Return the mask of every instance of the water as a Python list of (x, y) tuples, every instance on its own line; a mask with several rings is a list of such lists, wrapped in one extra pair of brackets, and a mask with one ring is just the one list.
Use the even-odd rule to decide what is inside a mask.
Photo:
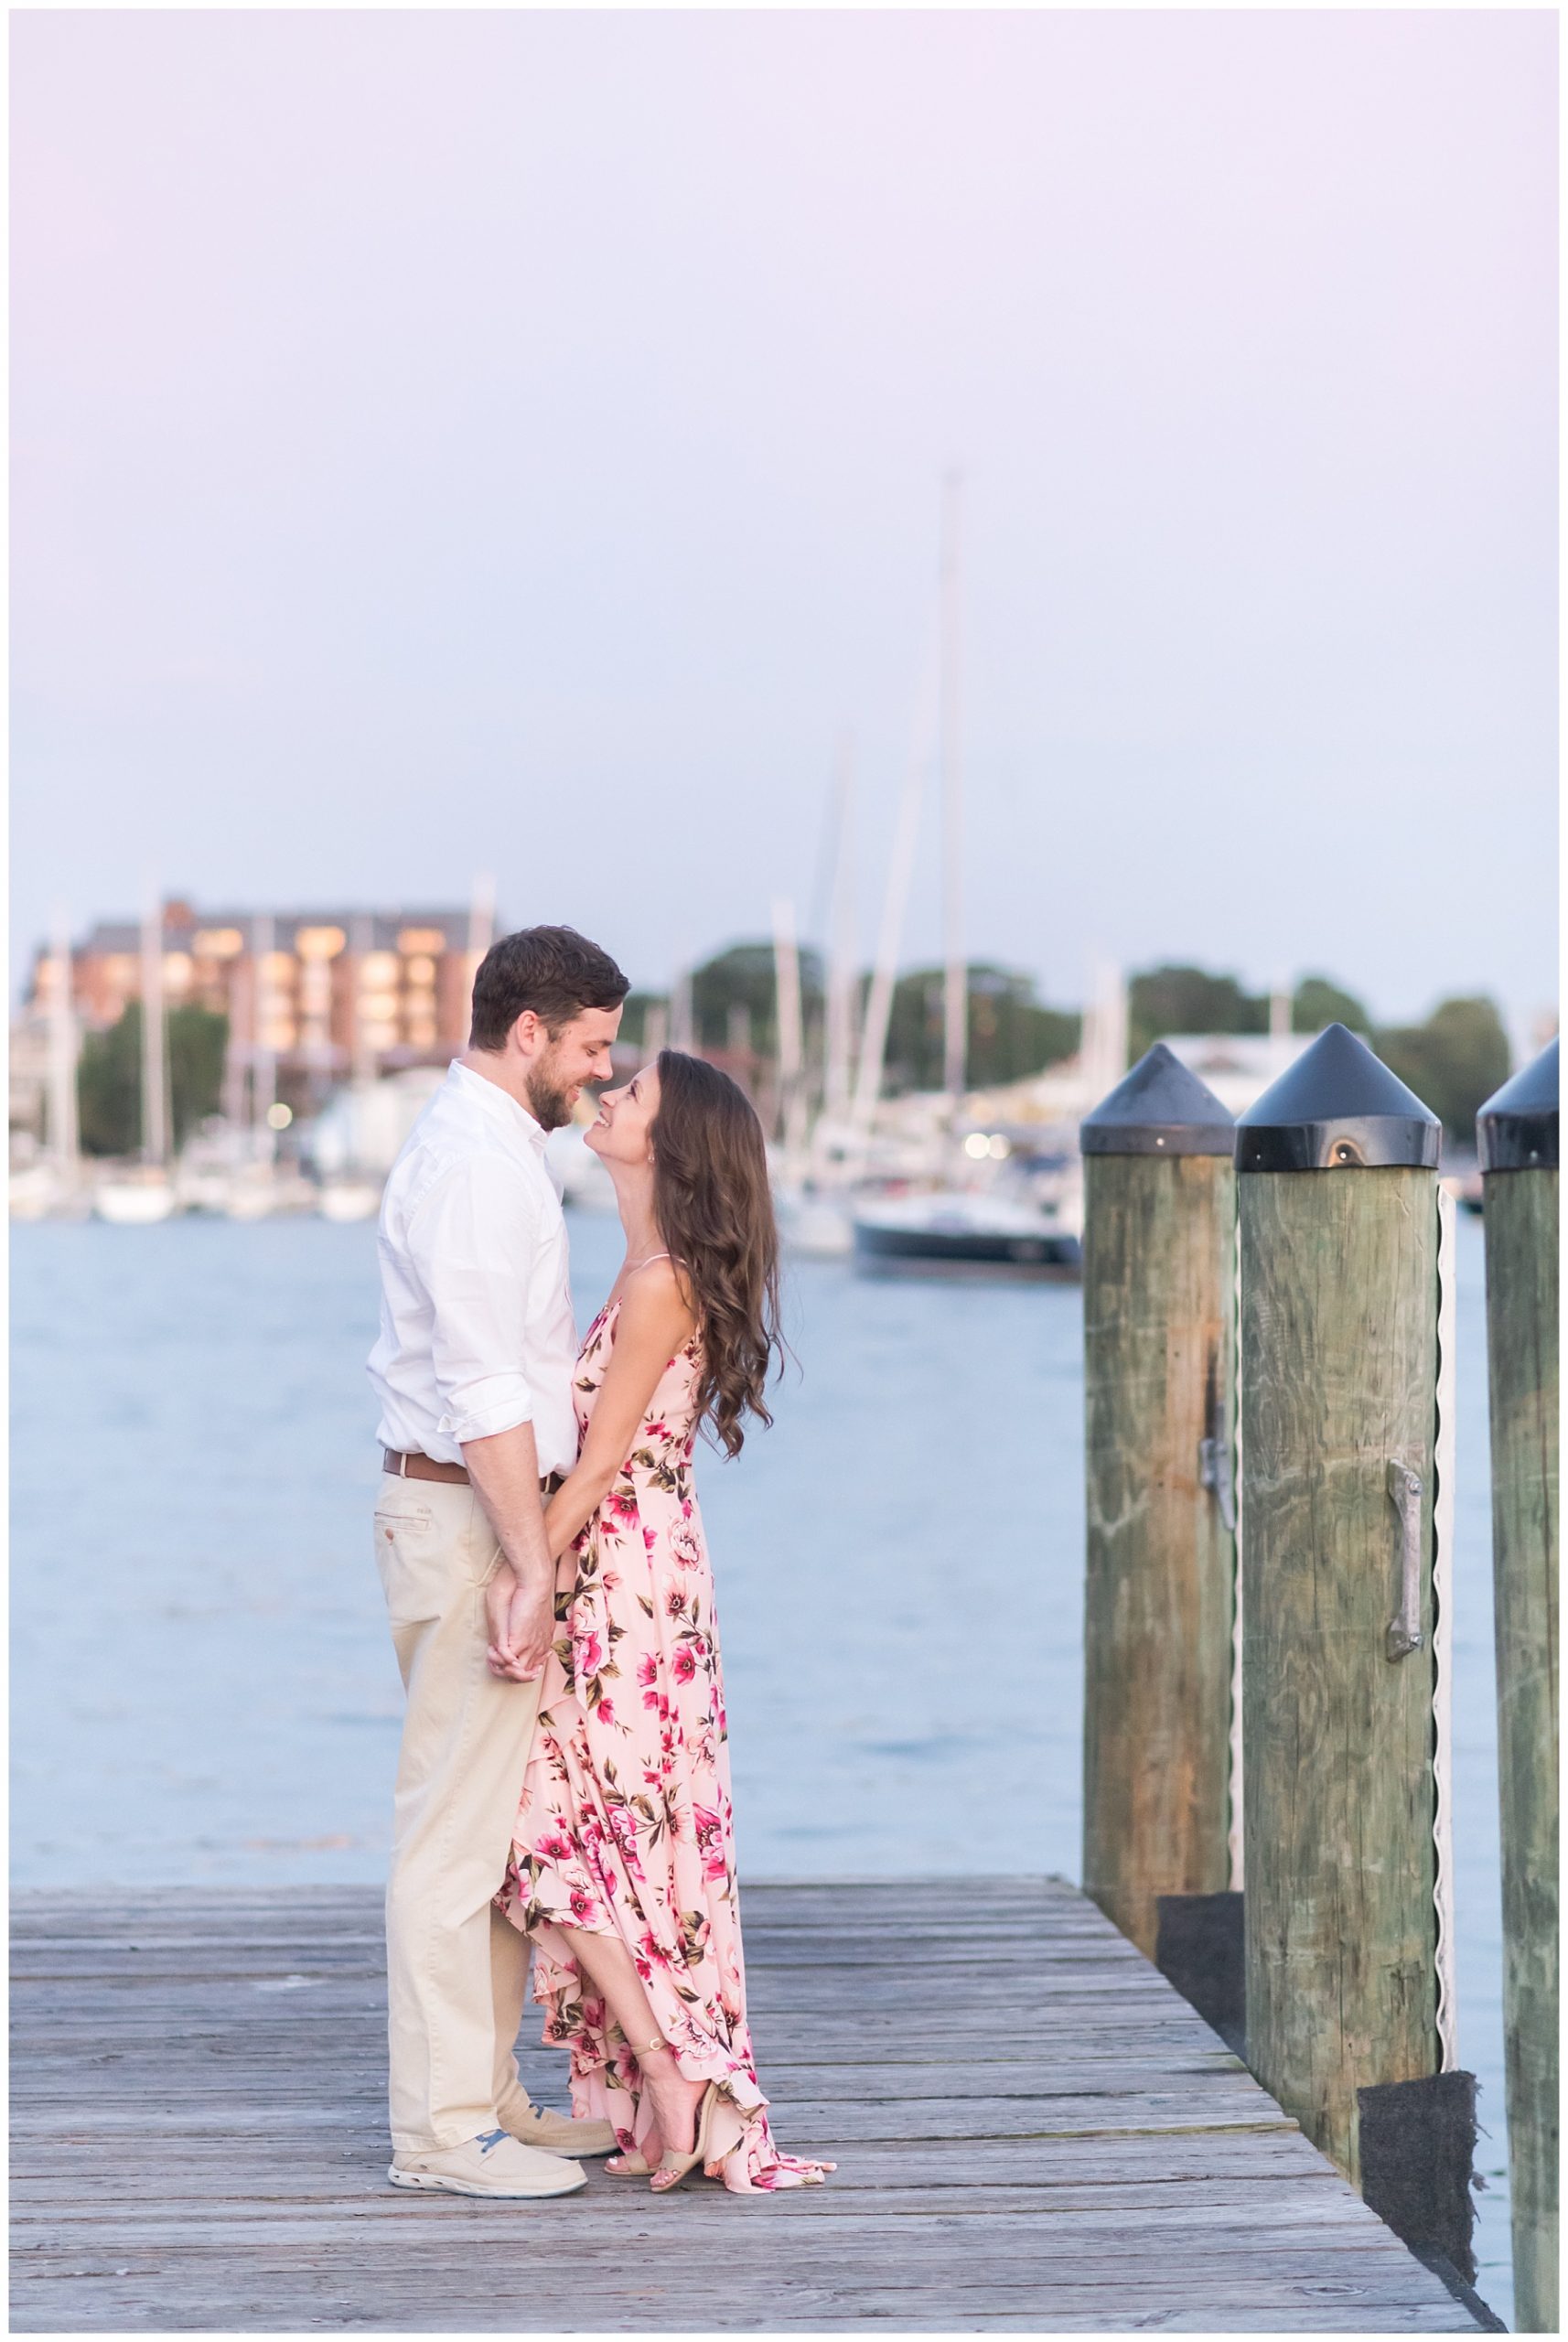
[[(192, 1219), (139, 1230), (48, 1223), (13, 1230), (13, 1862), (17, 1883), (94, 1886), (112, 1927), (114, 1885), (378, 1880), (383, 1874), (401, 1698), (371, 1551), (374, 1412), (362, 1365), (376, 1322), (373, 1230), (304, 1220), (241, 1225)], [(742, 1873), (771, 1877), (1078, 1872), (1080, 1777), (1082, 1480), (1079, 1295), (1072, 1288), (868, 1284), (834, 1262), (798, 1262), (789, 1273), (789, 1326), (799, 1360), (778, 1392), (777, 1424), (729, 1466), (704, 1453), (698, 1475), (717, 1571)], [(1461, 1222), (1454, 1735), (1460, 2055), (1483, 2085), (1478, 2290), (1505, 2318), (1511, 2314), (1503, 2118), (1500, 1932), (1480, 1229)], [(575, 1215), (572, 1252), (582, 1323), (598, 1305), (620, 1252), (615, 1221)]]

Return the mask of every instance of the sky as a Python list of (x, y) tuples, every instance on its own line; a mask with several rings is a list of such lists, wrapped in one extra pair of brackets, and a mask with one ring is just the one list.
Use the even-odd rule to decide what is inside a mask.
[(1081, 1000), (1090, 963), (1190, 960), (1268, 983), (1327, 971), (1392, 1021), (1487, 990), (1518, 1024), (1555, 999), (1556, 24), (1549, 12), (321, 12), (13, 14), (13, 980), (51, 919), (132, 915), (153, 883), (212, 908), (460, 903), (489, 871), (509, 923), (566, 919), (607, 946), (639, 983), (768, 924), (775, 895), (821, 934), (826, 817), (836, 759), (851, 742), (860, 948), (870, 957), (906, 767), (928, 772), (904, 962), (940, 954), (940, 853), (929, 703), (942, 475), (961, 471), (961, 721), (967, 949), (1034, 971), (1053, 1001)]

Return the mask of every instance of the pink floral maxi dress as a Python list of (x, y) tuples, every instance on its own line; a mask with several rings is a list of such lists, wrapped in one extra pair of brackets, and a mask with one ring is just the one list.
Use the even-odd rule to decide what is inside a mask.
[[(818, 2181), (831, 2166), (782, 2154), (773, 2143), (747, 2027), (723, 1689), (710, 1567), (692, 1472), (699, 1354), (694, 1341), (667, 1366), (613, 1488), (562, 1561), (556, 1604), (558, 1633), (542, 1681), (540, 1712), (499, 1907), (535, 1943), (533, 1995), (546, 2010), (544, 2042), (569, 2047), (575, 2111), (611, 2122), (624, 2150), (647, 2133), (637, 2060), (602, 2000), (581, 1975), (559, 1924), (621, 1938), (631, 1953), (659, 2026), (687, 2078), (718, 2081), (723, 2093), (710, 2137), (709, 2165), (733, 2191), (773, 2190)], [(614, 1346), (618, 1300), (593, 1321), (579, 1357), (574, 1399), (582, 1441)]]

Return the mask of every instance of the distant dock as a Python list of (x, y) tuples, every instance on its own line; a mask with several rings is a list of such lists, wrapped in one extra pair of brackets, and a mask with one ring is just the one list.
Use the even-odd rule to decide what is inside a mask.
[[(1059, 1879), (751, 1885), (743, 1895), (751, 2004), (762, 2076), (784, 2146), (838, 2161), (825, 2187), (746, 2200), (699, 2181), (663, 2203), (593, 2163), (585, 2193), (538, 2208), (399, 2196), (385, 2186), (384, 1987), (380, 1895), (364, 1887), (20, 1893), (14, 1899), (12, 2330), (791, 2330), (1466, 2332), (1482, 2322), (1399, 2241), (1156, 1970), (1075, 1889)], [(564, 2103), (564, 2060), (532, 2046), (533, 2014), (524, 2027), (524, 2071), (535, 2096)]]

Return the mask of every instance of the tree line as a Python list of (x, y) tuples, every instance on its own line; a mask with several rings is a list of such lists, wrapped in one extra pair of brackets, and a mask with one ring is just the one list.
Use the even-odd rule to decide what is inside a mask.
[[(1487, 996), (1445, 998), (1421, 1025), (1379, 1025), (1359, 998), (1326, 974), (1307, 974), (1294, 987), (1291, 1000), (1291, 1030), (1311, 1036), (1337, 1020), (1366, 1037), (1380, 1057), (1437, 1113), (1455, 1140), (1473, 1144), (1475, 1113), (1509, 1072), (1509, 1043), (1497, 1006)], [(968, 1079), (975, 1089), (994, 1088), (1037, 1074), (1078, 1053), (1081, 1041), (1081, 1013), (1041, 1001), (1033, 977), (993, 962), (975, 962), (969, 968)], [(1168, 1034), (1266, 1034), (1270, 1028), (1271, 996), (1247, 991), (1236, 976), (1187, 965), (1164, 964), (1133, 973), (1128, 983), (1129, 1063), (1155, 1039)], [(693, 1025), (697, 1047), (718, 1053), (740, 1045), (766, 1058), (776, 1049), (776, 992), (772, 945), (758, 941), (734, 946), (693, 971)], [(892, 1095), (940, 1087), (943, 1058), (943, 970), (927, 966), (903, 973), (895, 983), (884, 1082)], [(820, 1065), (825, 1010), (823, 963), (818, 951), (801, 950), (800, 980), (808, 1056)], [(635, 992), (628, 1000), (622, 1036), (641, 1044), (650, 1009), (669, 1010), (664, 994)], [(857, 986), (862, 1013), (871, 978), (863, 973)]]
[[(1509, 1073), (1509, 1045), (1497, 1005), (1487, 996), (1453, 997), (1441, 1001), (1422, 1024), (1400, 1026), (1376, 1024), (1359, 999), (1325, 975), (1308, 975), (1295, 986), (1292, 998), (1292, 1031), (1309, 1036), (1337, 1021), (1362, 1036), (1386, 1065), (1437, 1114), (1451, 1136), (1462, 1144), (1474, 1145), (1476, 1112)], [(1168, 965), (1133, 977), (1128, 988), (1130, 1056), (1134, 1059), (1162, 1033), (1267, 1033), (1271, 1003), (1267, 994), (1248, 994), (1233, 976)]]
[[(1475, 1112), (1509, 1073), (1509, 1043), (1496, 1006), (1487, 996), (1446, 998), (1419, 1026), (1377, 1026), (1359, 999), (1325, 975), (1304, 977), (1291, 995), (1292, 1030), (1309, 1035), (1337, 1020), (1364, 1036), (1381, 1058), (1437, 1113), (1456, 1141), (1473, 1142)], [(1030, 975), (990, 962), (975, 962), (969, 968), (968, 1067), (972, 1088), (995, 1088), (1038, 1073), (1077, 1054), (1081, 1039), (1080, 1014), (1043, 1002)], [(1270, 1028), (1270, 996), (1248, 993), (1235, 976), (1189, 966), (1164, 965), (1134, 973), (1128, 985), (1129, 1058), (1134, 1061), (1155, 1038), (1173, 1033), (1262, 1034)], [(703, 1051), (748, 1050), (757, 1061), (771, 1058), (777, 1047), (776, 984), (771, 943), (736, 944), (697, 967), (691, 979), (694, 1038)], [(93, 1155), (129, 1155), (140, 1146), (141, 1006), (133, 1001), (113, 1026), (84, 1037), (78, 1078), (81, 1144)], [(895, 984), (889, 1025), (885, 1085), (893, 1095), (939, 1088), (942, 1078), (943, 972), (929, 966), (905, 972)], [(219, 1108), (228, 1028), (224, 1015), (186, 1004), (167, 1014), (171, 1117), (176, 1146)], [(800, 974), (808, 1057), (820, 1069), (825, 1009), (823, 964), (818, 951), (803, 950)], [(652, 1008), (669, 1014), (666, 996), (638, 991), (628, 999), (622, 1037), (642, 1046)], [(862, 1013), (870, 977), (862, 976), (857, 992)]]

